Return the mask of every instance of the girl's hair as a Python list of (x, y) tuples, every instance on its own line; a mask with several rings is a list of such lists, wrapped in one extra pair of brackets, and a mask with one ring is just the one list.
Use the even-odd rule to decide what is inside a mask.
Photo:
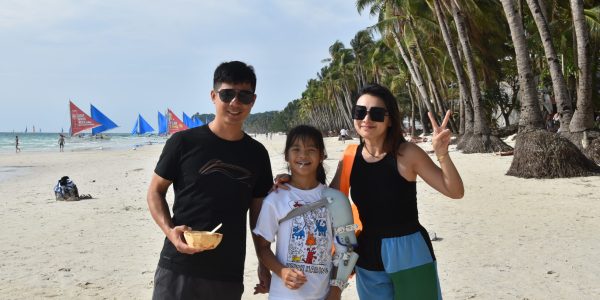
[[(307, 125), (300, 125), (293, 128), (288, 132), (285, 146), (284, 155), (287, 162), (288, 158), (288, 152), (291, 147), (296, 140), (299, 140), (305, 143), (309, 141), (312, 141), (320, 153), (322, 158), (325, 159), (327, 156), (323, 139), (323, 135), (319, 130), (314, 127)], [(322, 161), (320, 161), (317, 170), (317, 179), (321, 184), (326, 184), (326, 176)]]
[[(396, 157), (397, 151), (400, 145), (406, 141), (403, 135), (402, 124), (400, 118), (400, 113), (397, 105), (397, 101), (389, 89), (376, 83), (372, 83), (363, 87), (359, 93), (357, 99), (366, 94), (379, 98), (383, 101), (388, 112), (390, 120), (390, 126), (387, 130), (383, 146), (385, 151), (393, 154), (393, 157)], [(360, 139), (361, 143), (364, 143), (362, 136)]]

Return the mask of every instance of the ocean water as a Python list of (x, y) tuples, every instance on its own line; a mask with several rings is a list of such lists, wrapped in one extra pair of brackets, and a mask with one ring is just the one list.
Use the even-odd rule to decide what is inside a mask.
[[(150, 144), (165, 143), (167, 137), (155, 136), (134, 136), (124, 133), (106, 133), (107, 139), (100, 139), (89, 136), (79, 137), (69, 137), (67, 133), (65, 136), (65, 146), (64, 151), (79, 151), (100, 150), (123, 149), (130, 149)], [(58, 138), (59, 140), (59, 133), (0, 133), (0, 154), (15, 153), (15, 136), (19, 136), (19, 146), (22, 152), (59, 152)]]

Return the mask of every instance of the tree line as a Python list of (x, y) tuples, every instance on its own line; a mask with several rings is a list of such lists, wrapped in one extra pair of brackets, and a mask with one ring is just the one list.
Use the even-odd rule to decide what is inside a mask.
[[(597, 174), (600, 161), (600, 137), (595, 118), (600, 110), (600, 2), (587, 0), (356, 0), (357, 11), (375, 16), (378, 20), (372, 26), (356, 33), (348, 46), (337, 40), (329, 48), (329, 56), (315, 78), (309, 80), (300, 98), (290, 102), (283, 111), (263, 113), (260, 121), (250, 119), (248, 126), (263, 125), (270, 131), (285, 131), (299, 123), (311, 124), (324, 131), (353, 128), (350, 111), (359, 89), (368, 83), (375, 82), (388, 87), (396, 95), (402, 116), (412, 121), (423, 120), (424, 132), (428, 131), (426, 112), (431, 110), (439, 119), (447, 109), (454, 112), (450, 125), (457, 136), (457, 149), (465, 153), (486, 153), (504, 151), (515, 151), (513, 161), (507, 174), (522, 177), (549, 178), (579, 176)], [(518, 133), (514, 149), (501, 140), (496, 129), (499, 123), (513, 126)], [(547, 131), (547, 125), (552, 117), (560, 121), (559, 132)], [(408, 128), (415, 135), (413, 122)], [(515, 116), (517, 124), (511, 124)]]

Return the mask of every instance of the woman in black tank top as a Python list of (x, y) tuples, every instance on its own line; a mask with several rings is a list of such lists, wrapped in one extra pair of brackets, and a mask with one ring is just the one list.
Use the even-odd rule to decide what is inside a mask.
[[(451, 132), (446, 127), (450, 114), (449, 110), (440, 126), (429, 112), (429, 117), (433, 127), (432, 143), (439, 165), (438, 167), (422, 149), (413, 143), (408, 143), (403, 137), (399, 110), (394, 97), (388, 89), (374, 83), (363, 88), (352, 111), (355, 129), (362, 141), (355, 155), (350, 178), (350, 188), (352, 199), (358, 209), (363, 230), (358, 237), (358, 252), (360, 256), (356, 267), (358, 295), (362, 299), (442, 299), (437, 272), (435, 257), (427, 232), (418, 221), (416, 190), (416, 176), (420, 176), (426, 183), (443, 194), (454, 199), (462, 198), (464, 191), (462, 180), (448, 153)], [(332, 183), (333, 187), (339, 188), (341, 173), (339, 169)]]

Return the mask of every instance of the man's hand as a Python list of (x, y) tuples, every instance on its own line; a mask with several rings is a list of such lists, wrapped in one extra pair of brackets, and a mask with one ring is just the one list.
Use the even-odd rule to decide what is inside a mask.
[(340, 288), (336, 286), (331, 286), (327, 296), (326, 299), (327, 300), (340, 300), (341, 298), (341, 294), (342, 292)]
[(260, 263), (259, 263), (257, 272), (258, 274), (259, 282), (254, 288), (254, 294), (264, 294), (269, 292), (271, 279), (271, 274), (269, 270), (264, 266)]
[(176, 248), (178, 252), (186, 254), (193, 254), (201, 252), (208, 249), (200, 248), (195, 248), (188, 246), (183, 235), (184, 231), (191, 231), (193, 228), (183, 225), (171, 228), (167, 235), (167, 237)]

